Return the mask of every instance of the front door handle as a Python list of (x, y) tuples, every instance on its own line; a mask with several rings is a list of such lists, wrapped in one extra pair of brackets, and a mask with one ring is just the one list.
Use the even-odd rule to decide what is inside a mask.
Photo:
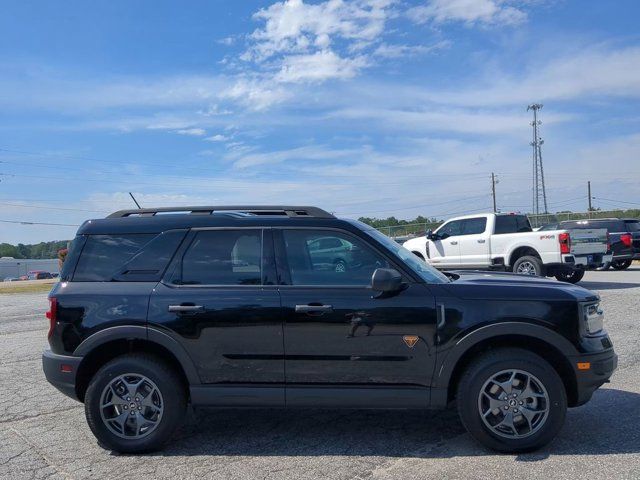
[(325, 313), (329, 313), (333, 311), (332, 305), (295, 305), (295, 313), (305, 313), (309, 315), (321, 315)]
[(478, 239), (477, 242), (482, 244), (486, 242), (486, 240), (484, 239)]
[(451, 241), (450, 244), (452, 245), (456, 245), (459, 243), (456, 241)]
[(204, 310), (204, 306), (200, 305), (168, 305), (168, 312), (181, 313), (190, 313), (202, 311)]

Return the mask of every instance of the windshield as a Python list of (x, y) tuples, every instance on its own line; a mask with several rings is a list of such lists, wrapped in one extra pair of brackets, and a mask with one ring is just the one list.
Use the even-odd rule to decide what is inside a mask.
[(434, 268), (405, 248), (390, 238), (375, 229), (364, 229), (366, 233), (381, 243), (414, 272), (422, 278), (426, 283), (449, 283), (450, 279), (445, 275)]

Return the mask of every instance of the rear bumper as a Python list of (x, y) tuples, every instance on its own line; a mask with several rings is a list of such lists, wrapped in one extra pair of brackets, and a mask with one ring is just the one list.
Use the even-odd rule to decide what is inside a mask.
[(79, 357), (60, 355), (54, 353), (48, 349), (43, 352), (42, 359), (43, 369), (46, 379), (50, 383), (61, 392), (75, 400), (79, 400), (76, 393), (76, 374), (83, 357)]
[[(574, 406), (582, 405), (590, 400), (594, 392), (602, 385), (608, 381), (617, 367), (618, 361), (617, 354), (611, 349), (602, 353), (590, 354), (569, 357), (571, 361), (576, 376), (577, 396), (576, 402)], [(582, 364), (589, 363), (589, 368), (582, 370), (577, 367), (580, 362)]]
[(564, 255), (562, 259), (563, 261), (563, 265), (588, 270), (599, 268), (608, 262), (612, 262), (612, 254), (607, 254), (597, 253), (595, 254), (585, 254), (577, 255), (573, 254), (569, 255)]

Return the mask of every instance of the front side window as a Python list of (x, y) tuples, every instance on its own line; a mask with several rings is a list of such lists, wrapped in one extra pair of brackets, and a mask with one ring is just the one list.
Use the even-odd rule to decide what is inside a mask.
[(287, 260), (293, 285), (329, 285), (366, 286), (370, 285), (372, 275), (376, 268), (388, 268), (389, 264), (386, 259), (361, 240), (344, 233), (333, 231), (311, 230), (302, 229), (300, 230), (284, 230), (283, 235)]
[(191, 244), (183, 256), (179, 266), (173, 274), (172, 283), (183, 285), (260, 285), (262, 276), (262, 230), (243, 230), (215, 230), (198, 232)]
[(462, 220), (455, 220), (445, 224), (439, 229), (437, 230), (437, 234), (444, 237), (457, 236), (462, 234)]

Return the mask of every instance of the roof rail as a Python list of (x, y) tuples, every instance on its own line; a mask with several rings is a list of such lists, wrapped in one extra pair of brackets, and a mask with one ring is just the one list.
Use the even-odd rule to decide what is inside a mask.
[(106, 218), (120, 218), (134, 216), (154, 216), (159, 213), (187, 213), (195, 215), (209, 215), (215, 212), (233, 211), (253, 214), (258, 215), (285, 215), (289, 217), (335, 218), (335, 216), (326, 211), (316, 207), (304, 206), (185, 206), (175, 207), (148, 208), (121, 210), (111, 214)]

